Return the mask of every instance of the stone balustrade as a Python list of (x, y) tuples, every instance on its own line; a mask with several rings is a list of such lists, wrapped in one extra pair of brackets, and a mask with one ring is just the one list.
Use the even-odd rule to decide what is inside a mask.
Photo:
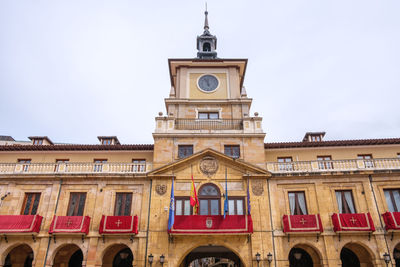
[(28, 164), (14, 163), (0, 163), (0, 174), (48, 174), (57, 173), (74, 174), (102, 173), (114, 173), (118, 174), (123, 173), (145, 173), (151, 170), (151, 164), (122, 163), (74, 163), (69, 163), (32, 163)]
[[(144, 173), (151, 171), (152, 167), (151, 163), (144, 164), (128, 163), (91, 163), (93, 162), (75, 163), (32, 163), (28, 164), (24, 163), (0, 163), (0, 174), (49, 174), (54, 173), (77, 174), (100, 173), (113, 173), (117, 174), (126, 173)], [(270, 162), (266, 163), (267, 170), (272, 173), (283, 174), (320, 172), (343, 171), (376, 170), (400, 170), (400, 158), (384, 158), (382, 159), (356, 159), (340, 160), (318, 161), (320, 160), (311, 161), (277, 162)]]
[(359, 159), (337, 160), (329, 160), (324, 161), (320, 160), (310, 161), (279, 162), (267, 162), (267, 170), (273, 173), (277, 173), (282, 174), (317, 172), (345, 171), (375, 170), (392, 170), (396, 169), (400, 170), (400, 158), (384, 158), (380, 159)]

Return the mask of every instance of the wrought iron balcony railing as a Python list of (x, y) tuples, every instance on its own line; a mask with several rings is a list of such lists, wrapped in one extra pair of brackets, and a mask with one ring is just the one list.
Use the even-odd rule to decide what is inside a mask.
[(175, 119), (175, 129), (180, 130), (243, 130), (243, 119), (217, 119), (213, 120), (209, 119)]
[(295, 173), (318, 172), (341, 171), (373, 170), (389, 170), (400, 169), (400, 158), (384, 158), (380, 159), (360, 159), (338, 160), (329, 160), (324, 161), (320, 160), (312, 161), (299, 161), (280, 163), (282, 162), (271, 162), (267, 163), (267, 168), (270, 172), (275, 173)]
[(147, 164), (123, 163), (62, 163), (58, 164), (54, 163), (32, 163), (28, 164), (14, 163), (0, 163), (0, 174), (50, 174), (54, 173), (77, 174), (100, 173), (146, 173), (150, 169), (151, 165)]

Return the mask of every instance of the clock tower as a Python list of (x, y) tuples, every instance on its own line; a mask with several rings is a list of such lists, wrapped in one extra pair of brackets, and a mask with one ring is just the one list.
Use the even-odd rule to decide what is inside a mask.
[(153, 134), (154, 140), (154, 168), (172, 162), (181, 158), (179, 146), (193, 146), (189, 153), (196, 153), (209, 148), (224, 153), (227, 146), (235, 146), (238, 153), (237, 158), (259, 166), (265, 169), (264, 152), (264, 140), (265, 134), (262, 129), (262, 118), (256, 113), (251, 117), (250, 112), (252, 99), (248, 98), (244, 85), (244, 81), (247, 63), (247, 59), (229, 58), (231, 59), (218, 58), (216, 50), (217, 38), (209, 32), (208, 14), (207, 10), (205, 14), (204, 33), (197, 37), (197, 58), (168, 59), (171, 87), (169, 97), (165, 99), (166, 111), (165, 116), (161, 111), (156, 119), (156, 128)]

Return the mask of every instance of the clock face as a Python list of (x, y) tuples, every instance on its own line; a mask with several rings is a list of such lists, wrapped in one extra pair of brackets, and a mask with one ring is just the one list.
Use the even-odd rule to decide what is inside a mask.
[(211, 75), (204, 75), (200, 77), (198, 81), (198, 87), (204, 91), (209, 92), (215, 91), (219, 84), (219, 83), (218, 79), (215, 76)]

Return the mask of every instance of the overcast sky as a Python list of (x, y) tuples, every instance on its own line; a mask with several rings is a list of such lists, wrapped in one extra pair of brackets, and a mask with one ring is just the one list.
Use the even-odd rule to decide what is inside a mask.
[[(46, 135), (54, 142), (77, 143), (97, 143), (98, 135), (117, 135), (122, 143), (153, 143), (152, 134), (155, 126), (154, 117), (161, 111), (165, 112), (164, 98), (169, 96), (170, 87), (167, 58), (190, 58), (196, 55), (196, 36), (202, 33), (204, 17), (204, 1), (192, 0), (188, 1), (78, 0), (43, 1), (0, 0), (0, 135), (10, 135), (19, 140), (27, 140), (27, 136)], [(325, 140), (400, 137), (400, 0), (316, 0), (254, 1), (208, 0), (210, 31), (218, 37), (218, 56), (222, 58), (249, 58), (245, 82), (248, 96), (253, 98), (252, 115), (256, 110), (263, 118), (263, 126), (266, 133), (266, 142), (289, 141), (300, 141), (306, 131), (327, 131)]]

